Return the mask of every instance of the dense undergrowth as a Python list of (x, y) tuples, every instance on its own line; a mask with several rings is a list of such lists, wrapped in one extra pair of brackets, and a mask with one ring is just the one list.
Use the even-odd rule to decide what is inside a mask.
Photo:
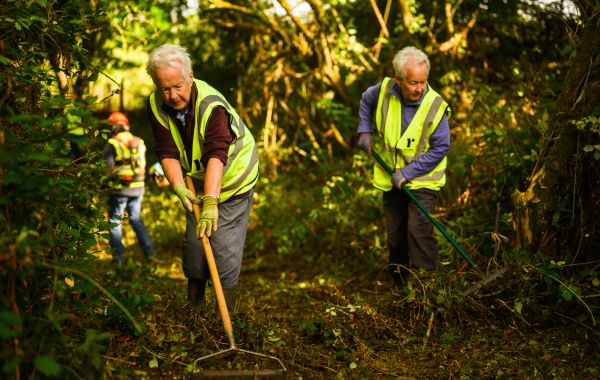
[[(386, 245), (380, 194), (370, 186), (371, 160), (362, 154), (349, 154), (345, 160), (333, 159), (326, 153), (314, 160), (296, 160), (281, 166), (277, 177), (264, 173), (257, 185), (234, 324), (237, 342), (241, 348), (270, 353), (284, 360), (292, 378), (357, 378), (411, 376), (418, 378), (547, 378), (593, 378), (597, 376), (598, 334), (598, 262), (563, 262), (548, 254), (514, 248), (506, 191), (480, 192), (464, 199), (447, 194), (465, 185), (452, 175), (435, 213), (487, 275), (506, 268), (506, 274), (473, 293), (462, 294), (482, 279), (440, 234), (440, 268), (434, 277), (415, 273), (404, 289), (393, 289), (386, 274)], [(155, 268), (143, 265), (130, 229), (127, 237), (130, 260), (122, 269), (111, 268), (106, 243), (106, 182), (89, 178), (103, 178), (104, 168), (97, 162), (101, 133), (92, 130), (88, 138), (73, 138), (90, 152), (77, 162), (71, 162), (68, 140), (54, 137), (52, 126), (62, 123), (60, 113), (52, 119), (14, 117), (14, 128), (5, 140), (3, 188), (4, 192), (2, 238), (4, 293), (0, 318), (3, 374), (32, 378), (170, 378), (187, 376), (193, 359), (227, 347), (211, 298), (205, 307), (195, 311), (185, 303), (185, 282), (180, 269), (179, 248), (184, 219), (179, 204), (171, 192), (148, 185), (144, 215), (161, 260)], [(480, 172), (501, 164), (494, 160), (467, 168), (483, 181), (491, 181)], [(468, 162), (469, 150), (454, 149), (453, 162)], [(24, 140), (38, 141), (37, 150), (18, 144)], [(252, 365), (247, 359), (229, 363), (230, 367)], [(500, 212), (489, 204), (479, 207), (487, 199), (496, 199)], [(91, 118), (83, 109), (76, 117)], [(17, 128), (17, 121), (34, 128)]]
[[(393, 287), (387, 276), (379, 196), (365, 183), (365, 174), (355, 167), (356, 173), (345, 178), (310, 175), (282, 176), (270, 186), (258, 185), (236, 306), (233, 316), (236, 343), (241, 348), (281, 358), (293, 379), (366, 378), (534, 378), (596, 378), (600, 370), (595, 360), (600, 337), (582, 303), (561, 296), (559, 284), (545, 280), (544, 273), (517, 255), (504, 253), (503, 263), (512, 267), (504, 277), (467, 296), (461, 294), (480, 279), (455, 252), (443, 249), (442, 265), (434, 276), (415, 271), (403, 289)], [(154, 267), (145, 266), (131, 229), (126, 237), (129, 260), (121, 269), (111, 268), (101, 244), (96, 274), (144, 327), (144, 333), (136, 335), (134, 326), (108, 298), (99, 296), (96, 316), (80, 315), (81, 319), (94, 327), (100, 363), (97, 374), (113, 378), (185, 378), (191, 374), (193, 360), (228, 347), (210, 290), (205, 305), (196, 309), (186, 304), (185, 281), (180, 270), (179, 241), (183, 220), (177, 201), (168, 191), (152, 189), (146, 198), (145, 220), (170, 220), (168, 224), (150, 228), (159, 246), (160, 262)], [(248, 355), (233, 355), (203, 362), (206, 369), (251, 368), (259, 362), (268, 368), (278, 368), (277, 362), (264, 363)], [(359, 217), (365, 228), (351, 228)], [(71, 289), (71, 296), (77, 299), (84, 295)], [(331, 211), (332, 198), (341, 209)], [(494, 263), (488, 269), (492, 271), (500, 268)]]
[[(456, 205), (442, 201), (436, 214), (487, 275), (507, 267), (506, 275), (470, 294), (462, 294), (481, 279), (439, 233), (441, 264), (434, 277), (415, 272), (403, 289), (393, 288), (387, 276), (385, 234), (380, 195), (370, 184), (371, 160), (362, 154), (354, 154), (351, 160), (296, 161), (274, 178), (264, 174), (257, 185), (234, 321), (236, 340), (241, 348), (275, 355), (284, 362), (292, 378), (359, 378), (411, 376), (418, 378), (593, 378), (598, 376), (597, 356), (598, 346), (597, 263), (564, 263), (542, 253), (511, 249), (509, 215)], [(3, 232), (2, 246), (12, 254), (3, 256), (7, 291), (2, 299), (1, 327), (3, 374), (34, 378), (181, 378), (190, 374), (193, 359), (227, 347), (211, 293), (206, 306), (196, 310), (187, 305), (179, 255), (184, 218), (179, 203), (170, 191), (149, 186), (144, 205), (144, 216), (160, 258), (157, 266), (145, 266), (130, 228), (126, 237), (128, 261), (120, 270), (111, 266), (106, 243), (105, 190), (103, 182), (75, 181), (80, 176), (102, 178), (103, 166), (95, 164), (93, 150), (87, 160), (76, 164), (49, 158), (70, 153), (64, 142), (46, 156), (32, 154), (27, 147), (12, 148), (3, 161), (16, 163), (4, 178), (4, 189), (15, 203), (5, 204), (3, 228), (20, 225), (31, 227)], [(247, 368), (254, 364), (247, 357), (236, 361), (221, 360), (209, 365)], [(29, 209), (34, 219), (23, 219)], [(69, 207), (49, 207), (60, 203)], [(28, 182), (17, 181), (27, 175)]]

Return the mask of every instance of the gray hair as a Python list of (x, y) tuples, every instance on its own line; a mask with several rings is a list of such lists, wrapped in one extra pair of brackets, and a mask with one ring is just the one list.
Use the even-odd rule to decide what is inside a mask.
[(409, 46), (404, 48), (397, 52), (393, 59), (393, 66), (395, 71), (396, 77), (401, 79), (405, 79), (406, 75), (406, 67), (408, 63), (411, 63), (419, 65), (426, 65), (428, 74), (430, 69), (430, 62), (426, 54), (422, 51), (413, 46)]
[(176, 62), (180, 64), (183, 77), (188, 81), (192, 73), (191, 60), (190, 56), (186, 49), (181, 46), (172, 44), (164, 44), (153, 50), (148, 61), (146, 70), (155, 84), (156, 82), (156, 74), (155, 76), (156, 69), (167, 66), (172, 66), (172, 64)]

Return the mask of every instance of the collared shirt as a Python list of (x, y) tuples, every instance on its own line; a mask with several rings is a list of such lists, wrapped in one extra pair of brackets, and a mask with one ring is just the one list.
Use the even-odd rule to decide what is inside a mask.
[[(219, 106), (213, 109), (205, 130), (203, 153), (201, 160), (202, 164), (206, 167), (208, 160), (214, 157), (220, 159), (226, 166), (228, 155), (228, 149), (233, 140), (233, 136), (229, 128), (230, 115), (224, 108)], [(195, 105), (197, 101), (198, 93), (197, 86), (193, 84), (189, 103), (187, 107), (183, 112), (179, 112), (163, 104), (163, 110), (173, 119), (181, 135), (187, 157), (190, 163), (192, 160), (192, 150), (195, 119)], [(166, 158), (180, 159), (180, 153), (171, 134), (170, 130), (162, 126), (156, 118), (153, 112), (148, 111), (149, 122), (153, 130), (154, 138), (154, 151), (159, 160)], [(146, 108), (150, 110), (149, 99)]]
[[(438, 126), (430, 137), (430, 149), (425, 153), (403, 168), (401, 172), (405, 179), (411, 180), (416, 177), (422, 176), (432, 171), (448, 153), (450, 145), (450, 137), (448, 121), (446, 115), (444, 115)], [(359, 107), (359, 124), (357, 133), (373, 133), (373, 128), (375, 121), (375, 113), (377, 106), (381, 84), (380, 83), (368, 88), (363, 92)], [(406, 129), (412, 120), (421, 104), (422, 97), (418, 102), (411, 103), (405, 102), (401, 94), (399, 86), (396, 83), (391, 90), (391, 93), (402, 101), (402, 110), (401, 133), (404, 133)]]

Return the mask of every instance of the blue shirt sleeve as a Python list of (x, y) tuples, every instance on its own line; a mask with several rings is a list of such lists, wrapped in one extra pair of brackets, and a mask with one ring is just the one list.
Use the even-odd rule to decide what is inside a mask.
[(363, 92), (359, 106), (359, 124), (357, 132), (359, 134), (367, 132), (371, 133), (373, 132), (372, 127), (374, 124), (374, 119), (380, 90), (381, 86), (381, 82), (375, 85), (368, 88)]

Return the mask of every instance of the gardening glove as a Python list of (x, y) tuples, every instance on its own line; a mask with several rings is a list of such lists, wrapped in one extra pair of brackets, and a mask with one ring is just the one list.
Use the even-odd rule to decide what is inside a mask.
[(200, 204), (200, 200), (187, 188), (185, 184), (179, 184), (174, 186), (174, 190), (176, 194), (180, 200), (184, 208), (189, 212), (193, 211), (192, 207), (192, 203), (196, 204)]
[(373, 146), (373, 142), (372, 133), (364, 132), (366, 133), (360, 133), (358, 142), (358, 146), (363, 150), (369, 155), (371, 155), (371, 151)]
[(392, 176), (392, 185), (400, 189), (403, 187), (401, 186), (407, 182), (408, 182), (401, 172), (401, 170), (399, 169), (395, 171)]
[(197, 238), (200, 239), (206, 234), (207, 238), (211, 236), (212, 232), (217, 231), (218, 227), (218, 205), (219, 201), (217, 197), (208, 195), (203, 197), (202, 198), (202, 210), (199, 222), (198, 221), (196, 232)]

